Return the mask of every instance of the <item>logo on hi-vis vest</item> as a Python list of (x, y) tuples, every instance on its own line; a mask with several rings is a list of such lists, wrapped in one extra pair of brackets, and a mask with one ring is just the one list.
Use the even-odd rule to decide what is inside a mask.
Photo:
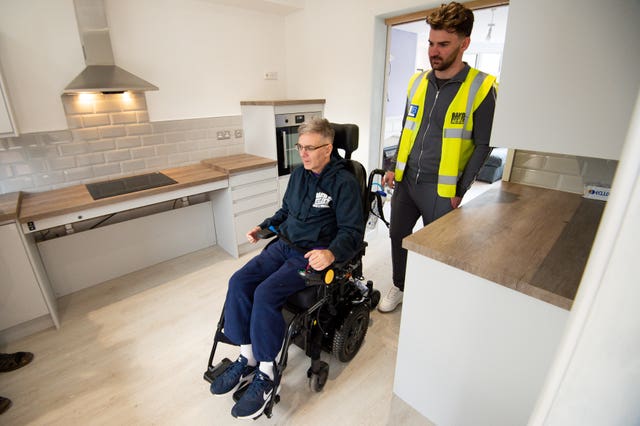
[(333, 199), (328, 195), (322, 192), (317, 192), (313, 206), (315, 208), (328, 208), (330, 207), (330, 203)]
[(452, 115), (450, 124), (464, 124), (465, 120), (466, 114), (465, 112), (453, 112)]
[(417, 116), (418, 109), (419, 109), (418, 105), (412, 104), (411, 104), (409, 108), (408, 115), (409, 117), (414, 118)]

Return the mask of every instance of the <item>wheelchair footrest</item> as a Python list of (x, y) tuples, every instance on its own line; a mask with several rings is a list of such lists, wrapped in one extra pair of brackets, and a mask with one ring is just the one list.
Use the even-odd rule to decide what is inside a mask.
[(203, 377), (207, 382), (212, 383), (215, 378), (222, 374), (222, 373), (234, 362), (227, 358), (225, 358), (214, 366), (209, 366), (207, 370), (204, 374)]

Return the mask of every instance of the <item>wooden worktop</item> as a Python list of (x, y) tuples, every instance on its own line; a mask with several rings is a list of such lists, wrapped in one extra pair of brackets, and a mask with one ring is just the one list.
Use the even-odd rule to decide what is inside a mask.
[(423, 255), (521, 292), (565, 309), (570, 309), (584, 270), (605, 204), (601, 201), (586, 199), (580, 195), (507, 182), (502, 182), (499, 186), (490, 190), (403, 240), (403, 247)]
[(0, 225), (13, 221), (18, 217), (18, 210), (22, 193), (18, 192), (14, 192), (12, 193), (4, 194), (0, 194)]
[(229, 175), (236, 173), (253, 169), (270, 165), (276, 165), (277, 161), (249, 154), (239, 154), (230, 156), (202, 160), (202, 163), (214, 169)]
[(19, 205), (19, 221), (24, 223), (73, 212), (87, 208), (108, 205), (123, 201), (211, 182), (227, 179), (230, 174), (275, 163), (275, 161), (247, 154), (241, 154), (225, 157), (221, 157), (205, 160), (198, 164), (162, 170), (161, 172), (176, 181), (177, 183), (156, 188), (95, 200), (91, 196), (85, 185), (76, 185), (49, 191), (29, 193), (22, 193), (22, 199)]

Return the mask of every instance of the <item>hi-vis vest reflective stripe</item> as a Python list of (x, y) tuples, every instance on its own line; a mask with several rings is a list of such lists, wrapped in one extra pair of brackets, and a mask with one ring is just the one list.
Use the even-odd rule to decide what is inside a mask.
[[(471, 67), (468, 74), (448, 108), (443, 129), (443, 138), (442, 149), (438, 180), (438, 194), (443, 197), (450, 198), (456, 196), (456, 184), (474, 149), (472, 137), (473, 123), (473, 113), (480, 105), (495, 83), (496, 78)], [(409, 82), (406, 118), (399, 145), (395, 174), (396, 181), (402, 180), (403, 174), (409, 154), (414, 143), (424, 115), (424, 106), (428, 85), (427, 72), (416, 73)]]

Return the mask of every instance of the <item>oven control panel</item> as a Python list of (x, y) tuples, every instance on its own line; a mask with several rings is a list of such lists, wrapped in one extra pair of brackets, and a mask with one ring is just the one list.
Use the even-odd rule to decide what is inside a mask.
[(321, 111), (316, 112), (300, 113), (277, 114), (275, 115), (276, 127), (277, 128), (296, 126), (299, 126), (307, 120), (314, 118), (322, 118), (323, 115)]

